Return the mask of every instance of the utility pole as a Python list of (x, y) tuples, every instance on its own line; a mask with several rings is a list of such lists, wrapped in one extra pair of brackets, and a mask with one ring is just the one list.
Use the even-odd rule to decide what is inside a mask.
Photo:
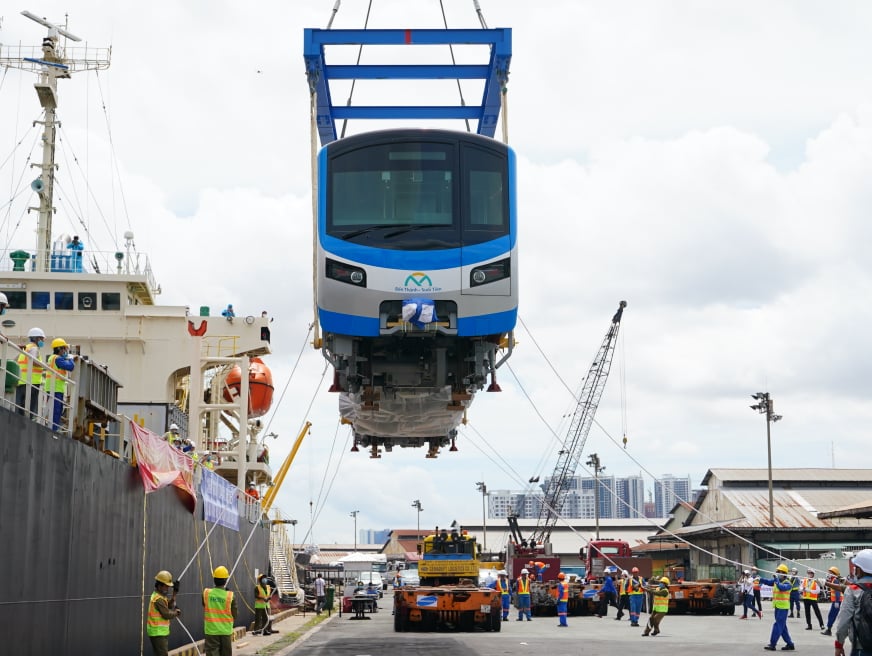
[(350, 512), (350, 516), (354, 518), (354, 553), (357, 549), (357, 516), (360, 511), (359, 510), (355, 510)]
[(417, 509), (417, 529), (416, 540), (420, 540), (420, 514), (423, 509), (420, 500), (417, 499), (412, 502), (411, 506)]
[(482, 495), (483, 528), (483, 549), (485, 552), (487, 548), (486, 543), (486, 515), (487, 517), (486, 508), (487, 485), (483, 482), (476, 482), (477, 489)]
[(595, 476), (595, 516), (596, 538), (598, 541), (600, 537), (599, 518), (599, 485), (598, 474), (606, 468), (600, 465), (600, 460), (597, 453), (592, 453), (586, 463), (589, 466), (593, 468)]
[(767, 391), (751, 395), (752, 399), (758, 401), (758, 403), (749, 407), (752, 409), (766, 415), (767, 437), (768, 475), (769, 517), (770, 526), (774, 526), (774, 511), (773, 490), (772, 467), (771, 438), (771, 423), (776, 422), (782, 419), (782, 415), (773, 414), (774, 402)]

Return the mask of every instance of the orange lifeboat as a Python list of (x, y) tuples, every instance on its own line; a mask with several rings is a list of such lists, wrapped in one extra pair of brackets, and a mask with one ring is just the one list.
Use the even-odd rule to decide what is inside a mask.
[[(250, 360), (249, 373), (249, 401), (248, 414), (249, 418), (256, 418), (262, 416), (270, 409), (274, 390), (272, 380), (272, 375), (270, 369), (260, 358), (255, 357)], [(223, 394), (225, 400), (232, 401), (241, 393), (241, 368), (237, 365), (230, 370), (225, 379), (225, 386)]]

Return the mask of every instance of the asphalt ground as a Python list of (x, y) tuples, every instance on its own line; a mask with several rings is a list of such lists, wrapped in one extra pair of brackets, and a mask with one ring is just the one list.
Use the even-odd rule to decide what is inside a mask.
[[(557, 617), (534, 617), (532, 622), (517, 622), (514, 608), (508, 621), (503, 623), (500, 632), (440, 633), (394, 632), (392, 612), (392, 597), (387, 594), (380, 602), (378, 612), (369, 614), (367, 620), (353, 620), (349, 614), (316, 617), (297, 615), (278, 621), (273, 627), (280, 632), (268, 637), (247, 636), (237, 641), (233, 652), (238, 656), (265, 654), (276, 656), (432, 656), (528, 656), (576, 656), (580, 654), (614, 654), (639, 653), (668, 656), (699, 654), (707, 656), (735, 656), (739, 654), (765, 654), (763, 648), (769, 641), (773, 617), (770, 604), (764, 606), (764, 618), (741, 620), (741, 607), (735, 615), (667, 615), (661, 623), (661, 635), (654, 637), (641, 636), (648, 616), (643, 614), (638, 628), (630, 626), (626, 617), (620, 622), (615, 621), (613, 608), (605, 619), (591, 616), (568, 617), (569, 628), (557, 628)], [(798, 651), (808, 654), (832, 654), (833, 638), (819, 634), (819, 628), (807, 632), (804, 619), (788, 619), (788, 628)], [(824, 618), (830, 608), (822, 603)]]

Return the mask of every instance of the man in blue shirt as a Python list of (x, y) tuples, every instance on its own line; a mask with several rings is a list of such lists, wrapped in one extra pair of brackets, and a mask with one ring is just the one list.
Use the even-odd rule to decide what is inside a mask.
[(769, 642), (764, 648), (765, 650), (774, 651), (779, 638), (783, 638), (786, 644), (781, 650), (786, 651), (795, 650), (795, 646), (789, 634), (786, 622), (791, 603), (790, 599), (792, 582), (788, 577), (788, 567), (782, 563), (776, 569), (774, 579), (761, 579), (761, 583), (772, 586), (772, 598), (775, 618)]

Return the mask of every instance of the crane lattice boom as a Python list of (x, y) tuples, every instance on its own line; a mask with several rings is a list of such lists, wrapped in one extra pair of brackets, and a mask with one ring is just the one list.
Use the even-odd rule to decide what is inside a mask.
[(558, 461), (552, 474), (544, 487), (543, 503), (540, 509), (537, 526), (531, 538), (539, 545), (548, 541), (568, 492), (569, 480), (574, 476), (610, 371), (620, 326), (623, 311), (628, 303), (621, 301), (608, 330), (583, 382), (581, 392), (576, 396), (577, 402), (567, 436), (559, 453)]

